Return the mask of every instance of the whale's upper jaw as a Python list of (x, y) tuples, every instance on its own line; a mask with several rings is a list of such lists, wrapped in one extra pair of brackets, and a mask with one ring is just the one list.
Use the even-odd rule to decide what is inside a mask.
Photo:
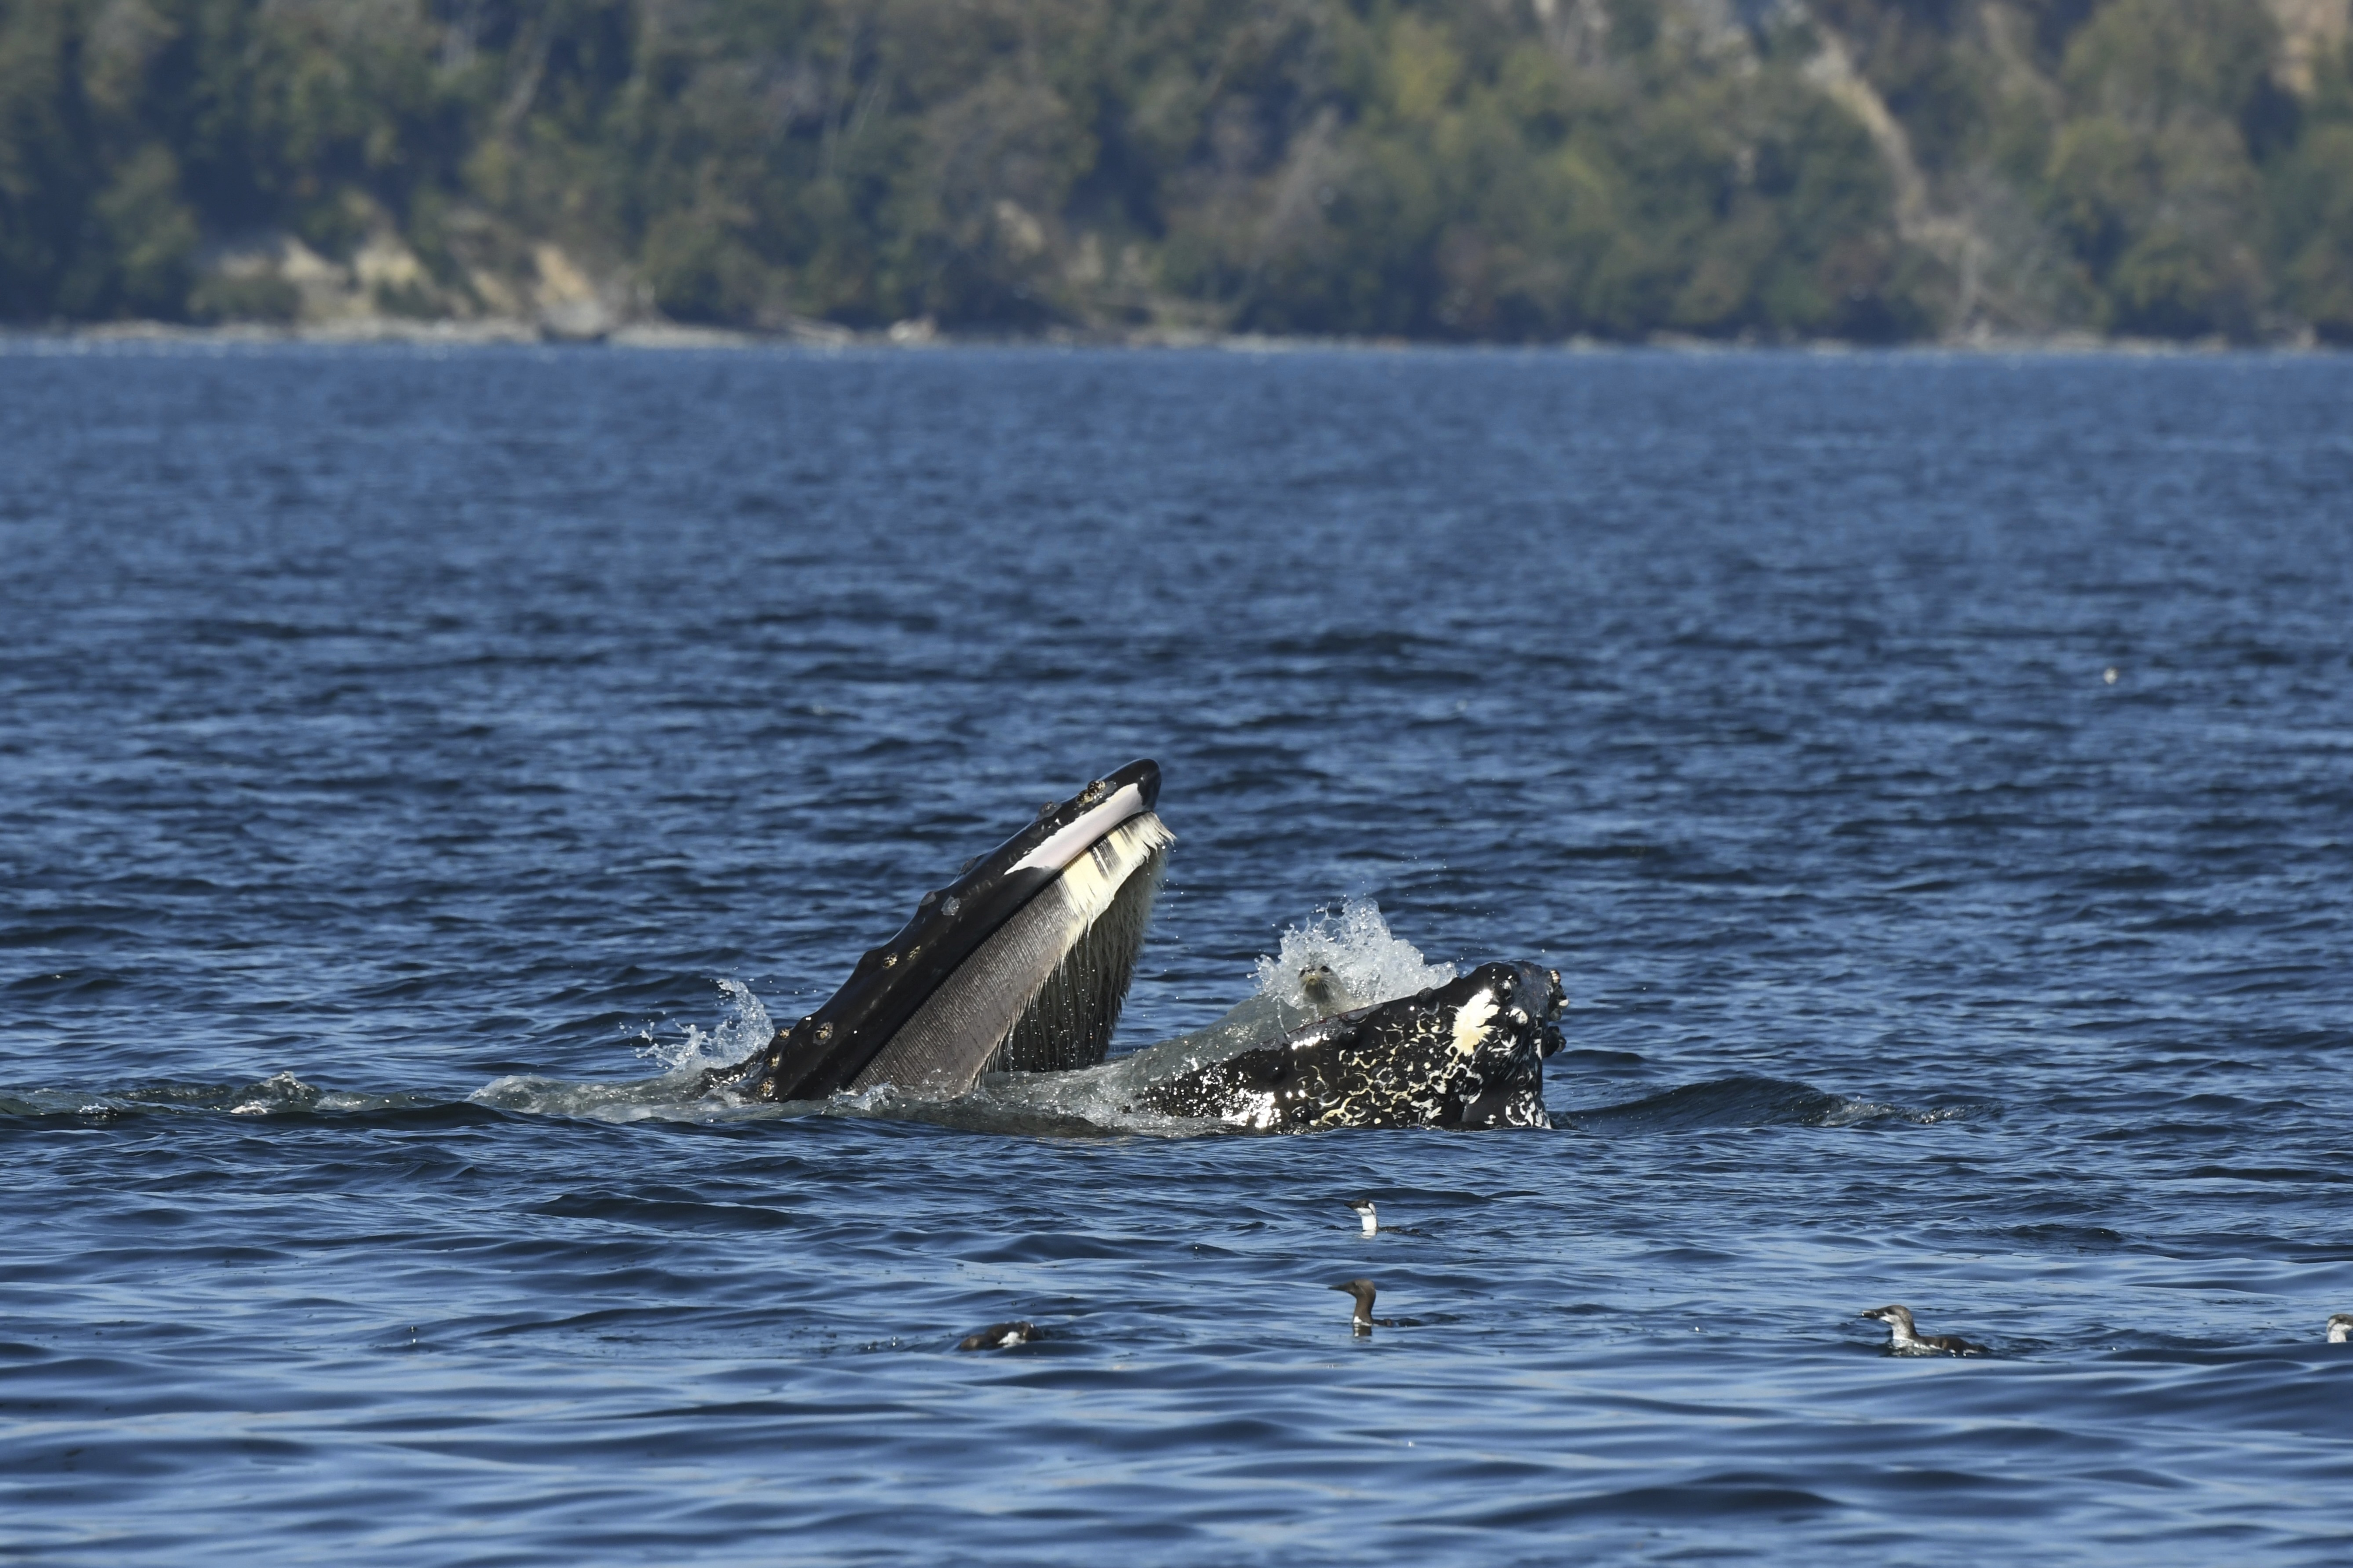
[(1211, 1119), (1252, 1131), (1305, 1131), (1323, 1128), (1425, 1126), (1452, 1129), (1550, 1125), (1543, 1102), (1542, 1059), (1561, 1047), (1556, 1020), (1563, 1005), (1556, 974), (1532, 965), (1493, 963), (1449, 984), (1401, 999), (1323, 1019), (1266, 1046), (1254, 1047), (1152, 1087), (1145, 1100), (1165, 1114)]
[(1037, 914), (1017, 931), (1029, 962), (1053, 966), (1109, 911), (1120, 928), (1106, 938), (1124, 951), (1095, 954), (1082, 997), (1063, 1000), (1096, 1058), (1119, 1010), (1169, 835), (1153, 814), (1161, 783), (1157, 763), (1143, 759), (1092, 782), (1073, 797), (1047, 806), (1037, 818), (940, 889), (924, 894), (913, 917), (893, 937), (865, 953), (833, 998), (774, 1037), (761, 1054), (712, 1076), (769, 1100), (816, 1099), (855, 1086), (921, 1014), (934, 1043), (962, 1027), (954, 1064), (925, 1058), (937, 1089), (967, 1088), (1001, 1043), (997, 1035), (975, 1047), (979, 1055), (965, 1063), (977, 1024), (925, 1005), (963, 981), (955, 1005), (992, 1016), (1008, 1004), (983, 986), (976, 1002), (969, 965), (1000, 960), (1004, 942), (989, 946), (1039, 895), (1065, 881), (1077, 889), (1077, 907), (1041, 925)]

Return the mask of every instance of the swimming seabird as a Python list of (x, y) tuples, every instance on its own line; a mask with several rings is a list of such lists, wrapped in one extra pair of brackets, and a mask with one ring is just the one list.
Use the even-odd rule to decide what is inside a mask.
[(990, 1325), (965, 1337), (956, 1347), (960, 1351), (974, 1351), (1009, 1348), (1033, 1342), (1048, 1336), (1044, 1331), (1025, 1320)]
[(1331, 1286), (1333, 1289), (1350, 1293), (1355, 1299), (1352, 1324), (1356, 1334), (1367, 1335), (1374, 1327), (1399, 1327), (1398, 1321), (1389, 1319), (1377, 1319), (1371, 1316), (1377, 1290), (1375, 1283), (1369, 1279), (1358, 1279), (1341, 1284)]
[(1366, 1199), (1346, 1200), (1345, 1206), (1356, 1212), (1362, 1222), (1363, 1235), (1369, 1237), (1377, 1234), (1378, 1226), (1376, 1206), (1372, 1200)]
[(2344, 1343), (2353, 1340), (2353, 1313), (2337, 1313), (2328, 1320), (2327, 1327), (2327, 1338), (2328, 1343)]
[(1921, 1355), (1935, 1353), (1960, 1355), (1987, 1353), (1985, 1347), (1954, 1335), (1922, 1335), (1917, 1332), (1911, 1310), (1901, 1305), (1891, 1305), (1865, 1310), (1859, 1317), (1886, 1321), (1891, 1331), (1889, 1348), (1893, 1353)]

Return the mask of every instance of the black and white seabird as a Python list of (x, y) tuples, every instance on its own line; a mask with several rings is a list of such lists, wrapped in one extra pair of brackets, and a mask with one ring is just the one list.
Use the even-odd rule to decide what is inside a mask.
[(2328, 1320), (2327, 1327), (2327, 1339), (2328, 1343), (2344, 1343), (2353, 1340), (2353, 1313), (2337, 1313)]
[(1346, 1200), (1345, 1206), (1356, 1212), (1362, 1222), (1363, 1234), (1368, 1237), (1376, 1235), (1378, 1229), (1376, 1205), (1369, 1199)]
[(1892, 1331), (1889, 1345), (1891, 1353), (1915, 1355), (1940, 1353), (1960, 1355), (1989, 1353), (1985, 1347), (1954, 1335), (1922, 1335), (1917, 1332), (1912, 1313), (1905, 1306), (1893, 1305), (1863, 1310), (1859, 1317), (1884, 1321)]
[(1376, 1327), (1400, 1327), (1398, 1320), (1373, 1318), (1372, 1313), (1377, 1289), (1375, 1283), (1369, 1279), (1358, 1279), (1329, 1288), (1349, 1293), (1356, 1299), (1352, 1321), (1354, 1331), (1357, 1335), (1367, 1335)]
[(1027, 1344), (1048, 1337), (1046, 1331), (1025, 1320), (990, 1325), (967, 1336), (955, 1348), (965, 1352), (1008, 1348)]

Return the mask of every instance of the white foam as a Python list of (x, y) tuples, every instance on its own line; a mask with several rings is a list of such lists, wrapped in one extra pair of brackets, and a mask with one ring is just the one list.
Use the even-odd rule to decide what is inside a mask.
[[(1285, 930), (1276, 955), (1260, 957), (1256, 966), (1258, 994), (1291, 1008), (1327, 1014), (1395, 1000), (1448, 982), (1456, 974), (1451, 965), (1428, 963), (1415, 947), (1392, 933), (1376, 901), (1350, 899), (1336, 911), (1320, 910), (1306, 924)], [(1302, 982), (1302, 973), (1319, 967), (1329, 970), (1337, 996), (1309, 996)]]
[(680, 1094), (673, 1078), (620, 1082), (576, 1082), (533, 1075), (511, 1075), (495, 1079), (468, 1097), (470, 1102), (505, 1110), (614, 1122), (628, 1122), (651, 1119), (700, 1120), (693, 1103)]

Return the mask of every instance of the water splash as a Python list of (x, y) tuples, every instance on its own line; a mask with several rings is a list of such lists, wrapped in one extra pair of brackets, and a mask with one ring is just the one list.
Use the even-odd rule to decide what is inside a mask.
[(768, 1044), (776, 1030), (769, 1012), (745, 983), (722, 977), (714, 981), (723, 995), (722, 1020), (708, 1032), (690, 1023), (680, 1039), (667, 1040), (645, 1036), (646, 1042), (636, 1054), (660, 1066), (664, 1077), (701, 1073), (708, 1068), (736, 1064)]
[[(1452, 965), (1427, 962), (1416, 947), (1392, 933), (1376, 901), (1350, 898), (1335, 912), (1323, 908), (1304, 924), (1285, 930), (1275, 955), (1260, 957), (1256, 966), (1257, 994), (1275, 1000), (1287, 1008), (1324, 1014), (1384, 1003), (1447, 983), (1456, 976)], [(1330, 981), (1313, 995), (1302, 977), (1320, 969), (1329, 973)]]
[(745, 1114), (776, 1114), (773, 1106), (748, 1105), (730, 1091), (705, 1091), (701, 1080), (707, 1068), (734, 1065), (769, 1043), (776, 1030), (770, 1013), (744, 982), (719, 977), (713, 981), (722, 994), (721, 1019), (708, 1030), (689, 1023), (681, 1037), (664, 1039), (645, 1029), (635, 1055), (660, 1068), (656, 1077), (642, 1079), (579, 1081), (535, 1074), (509, 1075), (494, 1079), (467, 1097), (470, 1103), (512, 1111), (618, 1122), (646, 1120), (724, 1120)]

